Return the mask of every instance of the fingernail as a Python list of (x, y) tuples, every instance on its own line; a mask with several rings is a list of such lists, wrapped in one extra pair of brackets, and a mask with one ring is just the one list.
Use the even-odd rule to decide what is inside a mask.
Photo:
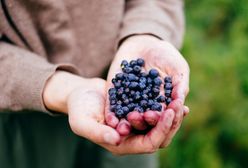
[(106, 133), (105, 133), (103, 138), (104, 138), (105, 143), (113, 145), (116, 145), (118, 143), (115, 141), (115, 137), (110, 133), (108, 132)]

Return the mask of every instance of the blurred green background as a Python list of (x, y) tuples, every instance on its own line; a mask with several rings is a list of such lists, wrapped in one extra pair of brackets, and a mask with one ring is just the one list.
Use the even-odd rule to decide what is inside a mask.
[(191, 112), (185, 119), (182, 127), (170, 146), (166, 149), (160, 152), (160, 168), (243, 168), (248, 167), (248, 54), (248, 0), (186, 0), (185, 5), (186, 20), (187, 22), (184, 45), (182, 52), (189, 63), (191, 68), (190, 93), (186, 104), (190, 106)]

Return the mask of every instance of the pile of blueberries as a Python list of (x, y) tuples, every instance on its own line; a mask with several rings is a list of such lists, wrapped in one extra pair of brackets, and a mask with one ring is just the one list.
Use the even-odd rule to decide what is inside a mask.
[(163, 82), (160, 77), (159, 72), (155, 69), (150, 69), (148, 73), (144, 72), (145, 71), (141, 68), (144, 67), (145, 61), (140, 58), (136, 60), (132, 60), (129, 62), (125, 60), (122, 61), (121, 64), (122, 73), (117, 73), (112, 81), (114, 87), (108, 90), (110, 105), (110, 110), (115, 113), (118, 118), (124, 118), (129, 112), (136, 111), (142, 113), (149, 110), (156, 111), (162, 111), (162, 103), (166, 103), (167, 105), (172, 101), (171, 97), (172, 89), (173, 89), (171, 77), (164, 77), (164, 96), (160, 94), (160, 88)]

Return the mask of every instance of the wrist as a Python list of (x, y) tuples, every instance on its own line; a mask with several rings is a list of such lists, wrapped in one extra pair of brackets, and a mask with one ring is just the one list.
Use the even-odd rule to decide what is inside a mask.
[(73, 90), (79, 87), (81, 87), (88, 88), (86, 87), (87, 81), (83, 78), (78, 76), (64, 71), (56, 71), (53, 75), (47, 82), (44, 88), (43, 93), (43, 100), (45, 105), (48, 109), (49, 110), (63, 113), (67, 113), (67, 101), (68, 97)]

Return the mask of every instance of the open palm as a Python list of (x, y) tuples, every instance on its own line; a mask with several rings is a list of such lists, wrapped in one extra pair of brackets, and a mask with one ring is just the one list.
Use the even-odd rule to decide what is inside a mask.
[(161, 146), (167, 145), (176, 132), (180, 126), (183, 118), (184, 113), (188, 113), (189, 109), (185, 106), (183, 106), (185, 98), (188, 94), (189, 76), (189, 68), (187, 63), (180, 53), (172, 45), (165, 41), (162, 41), (152, 36), (146, 35), (137, 36), (131, 37), (124, 42), (119, 49), (113, 62), (112, 63), (108, 76), (107, 83), (108, 88), (112, 87), (111, 79), (116, 75), (114, 74), (121, 72), (121, 68), (120, 65), (123, 59), (128, 61), (135, 60), (138, 58), (143, 58), (145, 61), (145, 65), (144, 67), (145, 71), (149, 71), (152, 67), (158, 70), (162, 78), (168, 76), (172, 77), (172, 82), (173, 86), (172, 97), (173, 100), (166, 109), (165, 104), (162, 112), (149, 111), (144, 113), (132, 112), (127, 115), (127, 120), (123, 119), (120, 121), (115, 117), (113, 113), (109, 112), (109, 103), (107, 98), (106, 108), (105, 112), (107, 124), (116, 129), (122, 135), (129, 135), (132, 126), (136, 129), (141, 130), (145, 129), (149, 125), (156, 125), (162, 113), (166, 111), (168, 108), (172, 109), (175, 113), (173, 124), (164, 142)]

